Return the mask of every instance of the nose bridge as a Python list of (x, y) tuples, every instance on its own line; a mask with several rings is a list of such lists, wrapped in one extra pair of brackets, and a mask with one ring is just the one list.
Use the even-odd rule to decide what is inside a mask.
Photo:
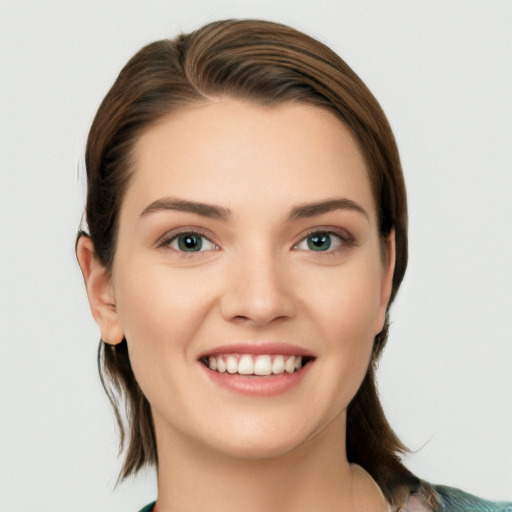
[(221, 307), (223, 316), (228, 319), (244, 319), (258, 325), (265, 325), (278, 318), (292, 317), (295, 313), (295, 302), (286, 278), (286, 263), (272, 247), (252, 244), (244, 250), (238, 252), (228, 270), (229, 275), (225, 292), (222, 298)]

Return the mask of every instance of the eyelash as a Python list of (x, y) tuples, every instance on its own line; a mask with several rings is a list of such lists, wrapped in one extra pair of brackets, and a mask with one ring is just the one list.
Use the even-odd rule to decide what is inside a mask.
[(205, 233), (198, 230), (185, 230), (177, 232), (172, 232), (166, 235), (159, 240), (157, 244), (157, 248), (164, 247), (168, 247), (180, 253), (186, 254), (191, 253), (204, 252), (203, 246), (204, 242), (201, 243), (201, 247), (196, 251), (192, 250), (188, 251), (180, 249), (179, 245), (177, 247), (173, 247), (173, 243), (179, 244), (179, 237), (197, 237), (204, 241), (205, 240), (213, 247), (205, 250), (219, 250), (219, 246), (208, 237)]
[[(331, 228), (315, 228), (293, 245), (292, 250), (301, 250), (317, 253), (333, 253), (345, 247), (350, 247), (355, 244), (355, 240), (344, 230), (334, 230)], [(168, 247), (179, 253), (184, 254), (202, 252), (209, 250), (217, 251), (220, 247), (216, 243), (211, 240), (207, 234), (198, 230), (185, 230), (177, 232), (172, 232), (165, 235), (157, 242), (157, 247)], [(179, 245), (179, 238), (188, 236), (189, 238), (198, 237), (203, 241), (206, 240), (212, 247), (203, 250), (204, 241), (198, 250), (182, 250)], [(330, 237), (328, 241), (328, 245), (325, 250), (315, 250), (308, 244), (306, 248), (300, 248), (301, 244), (306, 243), (307, 245), (309, 239), (315, 235), (320, 238), (325, 237)], [(335, 247), (332, 247), (332, 237), (335, 237), (338, 241)], [(177, 246), (173, 246), (176, 242)]]
[[(318, 253), (333, 253), (347, 247), (351, 247), (355, 244), (355, 240), (344, 230), (335, 230), (331, 228), (316, 228), (308, 233), (298, 243), (293, 246), (293, 250), (303, 250)], [(314, 236), (321, 237), (330, 237), (329, 244), (326, 250), (316, 250), (316, 251), (309, 246), (306, 248), (301, 248), (300, 245), (309, 241), (307, 240)], [(336, 247), (332, 247), (332, 236), (339, 240)]]

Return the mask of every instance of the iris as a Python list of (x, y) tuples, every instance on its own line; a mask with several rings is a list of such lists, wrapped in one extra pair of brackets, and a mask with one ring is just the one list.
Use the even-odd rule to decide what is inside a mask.
[(179, 250), (186, 252), (196, 252), (201, 250), (203, 245), (203, 237), (200, 235), (192, 233), (188, 233), (177, 236), (177, 241)]
[(327, 233), (315, 233), (307, 236), (307, 244), (308, 248), (314, 251), (324, 251), (328, 250), (331, 246), (331, 235)]

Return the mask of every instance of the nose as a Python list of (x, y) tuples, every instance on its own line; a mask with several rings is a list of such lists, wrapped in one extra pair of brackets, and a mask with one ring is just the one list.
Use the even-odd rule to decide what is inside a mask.
[(291, 284), (287, 278), (286, 265), (271, 255), (269, 250), (265, 255), (262, 250), (251, 254), (240, 255), (229, 269), (226, 288), (221, 299), (221, 312), (224, 319), (246, 322), (255, 326), (265, 326), (276, 320), (295, 317), (296, 311), (296, 301), (293, 295)]

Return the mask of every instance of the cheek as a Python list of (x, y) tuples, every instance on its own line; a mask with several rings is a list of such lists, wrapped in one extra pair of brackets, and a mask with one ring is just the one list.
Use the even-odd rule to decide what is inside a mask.
[[(351, 380), (359, 381), (364, 376), (370, 357), (374, 341), (374, 329), (376, 309), (373, 304), (372, 297), (365, 294), (363, 290), (358, 289), (348, 296), (333, 298), (323, 312), (324, 318), (323, 324), (324, 330), (323, 337), (327, 340), (326, 349), (333, 357), (342, 375), (352, 375)], [(357, 381), (354, 386), (358, 387)]]
[(366, 372), (370, 359), (379, 316), (380, 292), (380, 269), (370, 265), (363, 265), (358, 268), (354, 267), (327, 280), (324, 287), (316, 287), (314, 293), (316, 300), (312, 299), (311, 304), (315, 304), (311, 311), (313, 325), (317, 326), (319, 335), (324, 341), (326, 360), (329, 370), (325, 373), (332, 376), (334, 389), (343, 389), (342, 402), (349, 402), (357, 390)]
[(381, 268), (371, 260), (367, 262), (363, 261), (353, 265), (348, 266), (341, 272), (326, 276), (323, 283), (318, 283), (316, 287), (310, 289), (310, 295), (316, 297), (311, 300), (311, 304), (315, 304), (316, 313), (319, 317), (317, 324), (325, 329), (324, 335), (331, 339), (333, 335), (349, 344), (360, 345), (362, 341), (367, 340), (370, 344), (378, 330), (377, 325), (379, 321), (381, 286)]
[[(161, 266), (150, 268), (140, 268), (131, 264), (130, 268), (139, 269), (129, 273), (119, 273), (118, 278), (119, 285), (116, 289), (116, 296), (118, 316), (127, 341), (133, 370), (138, 380), (142, 381), (149, 372), (152, 378), (158, 378), (159, 368), (168, 368), (189, 357), (191, 339), (210, 307), (211, 299), (191, 276), (180, 276)], [(158, 364), (164, 360), (168, 363), (164, 365)]]

